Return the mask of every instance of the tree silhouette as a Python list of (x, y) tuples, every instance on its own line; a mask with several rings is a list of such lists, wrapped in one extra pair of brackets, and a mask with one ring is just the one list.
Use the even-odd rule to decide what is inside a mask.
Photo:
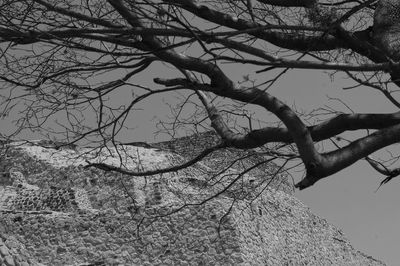
[[(128, 128), (127, 119), (134, 114), (142, 103), (160, 94), (179, 95), (183, 100), (171, 110), (174, 115), (172, 121), (160, 120), (161, 129), (173, 136), (185, 129), (204, 131), (209, 123), (220, 137), (220, 143), (206, 150), (182, 164), (148, 173), (137, 173), (129, 170), (102, 164), (92, 165), (105, 169), (132, 175), (142, 175), (173, 171), (191, 165), (215, 150), (229, 147), (241, 149), (268, 149), (265, 155), (286, 161), (300, 159), (305, 169), (305, 178), (295, 185), (300, 189), (309, 187), (319, 180), (334, 174), (377, 151), (400, 141), (400, 112), (381, 114), (340, 113), (330, 109), (310, 125), (306, 124), (305, 117), (267, 91), (281, 78), (289, 78), (288, 69), (326, 70), (330, 73), (345, 73), (356, 85), (351, 88), (363, 86), (377, 90), (399, 109), (400, 105), (393, 94), (400, 83), (399, 42), (400, 2), (393, 0), (325, 0), (246, 0), (210, 1), (175, 0), (153, 1), (149, 0), (127, 1), (122, 0), (84, 1), (4, 0), (1, 5), (0, 20), (2, 100), (2, 115), (6, 116), (17, 110), (21, 114), (17, 121), (18, 129), (7, 137), (15, 137), (24, 129), (44, 132), (52, 136), (62, 134), (70, 145), (85, 140), (105, 146), (109, 144), (117, 145), (121, 140), (119, 133)], [(249, 110), (255, 105), (276, 116), (280, 123), (255, 125), (257, 121)], [(255, 69), (255, 78), (244, 76), (239, 81), (230, 77), (228, 65)], [(340, 147), (334, 137), (355, 130), (364, 130), (356, 138)], [(111, 98), (122, 90), (133, 92), (125, 104), (117, 104)], [(317, 142), (333, 142), (332, 147), (322, 151)], [(140, 83), (140, 77), (153, 77), (153, 84)], [(397, 171), (384, 167), (389, 174)], [(168, 78), (163, 77), (162, 71), (166, 71)], [(372, 166), (376, 161), (368, 157)], [(53, 121), (53, 127), (49, 128), (49, 121)], [(309, 110), (312, 117), (317, 116)]]

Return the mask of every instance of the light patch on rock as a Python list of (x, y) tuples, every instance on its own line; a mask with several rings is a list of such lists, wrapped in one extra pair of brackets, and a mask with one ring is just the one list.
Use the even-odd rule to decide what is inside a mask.
[(158, 169), (171, 166), (167, 157), (167, 153), (155, 149), (151, 149), (140, 147), (135, 147), (123, 145), (118, 146), (118, 148), (112, 147), (100, 150), (99, 149), (81, 148), (77, 151), (68, 149), (62, 149), (58, 150), (50, 148), (46, 148), (30, 144), (23, 144), (15, 142), (13, 145), (24, 151), (31, 156), (48, 163), (57, 168), (72, 166), (84, 166), (89, 163), (102, 163), (134, 171), (145, 171)]

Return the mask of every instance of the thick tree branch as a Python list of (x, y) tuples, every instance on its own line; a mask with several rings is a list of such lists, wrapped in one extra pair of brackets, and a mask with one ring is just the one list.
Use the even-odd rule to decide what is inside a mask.
[(211, 91), (215, 94), (244, 102), (258, 105), (263, 107), (277, 116), (286, 126), (298, 148), (301, 157), (307, 168), (313, 168), (321, 159), (319, 154), (316, 150), (310, 134), (307, 128), (293, 111), (285, 104), (276, 98), (264, 91), (254, 88), (235, 87), (227, 88), (221, 88), (213, 86), (204, 85), (180, 79), (165, 81), (156, 79), (155, 82), (169, 86), (174, 85), (177, 83), (182, 83), (194, 89), (207, 90)]
[[(382, 129), (370, 135), (353, 142), (347, 146), (325, 154), (320, 154), (312, 150), (306, 150), (310, 147), (301, 147), (296, 143), (299, 148), (300, 155), (306, 165), (307, 170), (307, 174), (306, 178), (296, 185), (298, 188), (303, 189), (313, 185), (314, 183), (323, 178), (331, 175), (351, 165), (357, 161), (378, 150), (389, 145), (400, 141), (400, 112), (391, 114), (340, 115), (317, 126), (309, 128), (311, 133), (315, 139), (325, 139), (341, 133), (348, 130), (355, 130), (363, 128), (376, 129)], [(239, 148), (257, 147), (267, 140), (276, 140), (280, 138), (275, 134), (279, 132), (282, 141), (285, 136), (285, 129), (276, 129), (266, 128), (257, 131), (253, 131), (245, 136), (232, 134), (226, 135), (229, 145)], [(264, 103), (266, 95), (260, 93), (255, 89), (250, 88), (245, 91), (240, 89), (231, 94), (230, 92), (229, 97), (238, 100), (258, 104), (265, 107)], [(207, 85), (198, 84), (182, 79), (165, 80), (157, 79), (154, 82), (168, 86), (182, 85), (192, 89), (204, 90), (208, 90), (220, 95), (219, 92)], [(292, 120), (288, 123), (286, 132), (291, 132), (299, 128), (290, 128), (291, 123), (297, 123)], [(301, 153), (300, 148), (304, 151), (313, 152), (317, 153), (314, 158), (307, 154)], [(284, 115), (276, 113), (279, 118), (283, 121), (290, 115), (290, 112)], [(282, 112), (287, 110), (277, 101), (275, 108), (282, 108)], [(290, 137), (285, 140), (290, 142)], [(260, 139), (260, 143), (256, 142)], [(308, 166), (306, 162), (310, 163)]]
[[(331, 50), (341, 48), (346, 48), (351, 49), (377, 63), (385, 62), (389, 61), (387, 57), (382, 51), (374, 46), (370, 37), (371, 28), (356, 32), (348, 32), (338, 25), (334, 31), (334, 36), (325, 32), (318, 35), (314, 33), (310, 35), (295, 33), (286, 33), (270, 31), (251, 32), (251, 35), (269, 42), (279, 47), (300, 51), (310, 51)], [(163, 0), (166, 2), (177, 5), (195, 15), (214, 23), (239, 30), (245, 30), (262, 27), (260, 24), (233, 17), (218, 11), (213, 10), (206, 6), (197, 4), (192, 1), (178, 0)], [(289, 1), (271, 1), (275, 3), (289, 3)], [(297, 1), (305, 3), (308, 1)], [(295, 3), (296, 1), (290, 1)]]
[[(218, 95), (242, 101), (259, 105), (265, 108), (276, 115), (283, 122), (290, 132), (297, 146), (302, 159), (307, 168), (317, 163), (320, 159), (319, 154), (316, 150), (310, 134), (306, 127), (298, 117), (289, 107), (279, 100), (266, 92), (255, 88), (237, 88), (231, 80), (215, 65), (196, 58), (192, 58), (179, 54), (172, 50), (156, 52), (154, 54), (164, 60), (179, 68), (194, 70), (207, 75), (212, 82), (213, 92)], [(110, 4), (134, 27), (140, 27), (141, 25), (139, 21), (123, 4), (121, 0), (109, 0)], [(142, 35), (143, 41), (150, 47), (156, 50), (163, 46), (153, 37)]]
[[(245, 44), (224, 38), (215, 38), (209, 37), (209, 40), (214, 42), (223, 44), (225, 46), (266, 60), (267, 62), (245, 59), (240, 59), (221, 56), (217, 59), (224, 59), (236, 62), (278, 67), (284, 67), (298, 69), (324, 69), (348, 71), (389, 71), (395, 67), (399, 67), (399, 63), (391, 63), (386, 61), (386, 63), (379, 63), (355, 64), (331, 62), (321, 62), (302, 60), (292, 60), (273, 56), (261, 49)], [(384, 61), (382, 57), (382, 61)]]
[(223, 119), (223, 118), (218, 110), (212, 103), (207, 95), (202, 91), (200, 91), (196, 90), (196, 92), (201, 101), (205, 107), (206, 110), (208, 114), (208, 116), (211, 121), (211, 125), (222, 139), (224, 140), (226, 146), (229, 147), (233, 147), (235, 146), (230, 143), (230, 141), (234, 140), (236, 134), (230, 129)]
[[(346, 43), (328, 34), (321, 33), (317, 34), (282, 33), (274, 31), (263, 30), (256, 32), (251, 32), (252, 35), (258, 38), (269, 42), (279, 47), (300, 51), (311, 51), (330, 50), (347, 47)], [(261, 28), (263, 25), (242, 19), (230, 16), (230, 15), (211, 9), (204, 5), (197, 4), (191, 1), (179, 0), (164, 0), (164, 2), (170, 3), (178, 6), (190, 12), (199, 17), (214, 23), (238, 30), (246, 30), (256, 28)]]
[(317, 3), (319, 1), (315, 0), (256, 0), (259, 2), (266, 4), (275, 6), (288, 7), (310, 7)]
[[(379, 11), (386, 2), (380, 0), (373, 27), (355, 32), (348, 28), (366, 24), (368, 17), (354, 15), (371, 7), (372, 0), (359, 2), (355, 1), (334, 2), (340, 11), (320, 15), (311, 12), (324, 11), (329, 4), (311, 0), (257, 0), (263, 4), (284, 7), (275, 9), (261, 4), (253, 7), (252, 1), (231, 2), (209, 7), (190, 0), (164, 0), (160, 3), (148, 1), (139, 8), (135, 2), (124, 0), (108, 0), (109, 5), (88, 2), (79, 12), (73, 1), (54, 4), (44, 0), (33, 0), (34, 13), (20, 16), (17, 11), (20, 6), (7, 3), (0, 28), (0, 42), (7, 42), (1, 57), (5, 73), (0, 77), (11, 90), (26, 83), (28, 97), (27, 109), (31, 111), (24, 120), (29, 126), (31, 120), (37, 120), (37, 127), (44, 127), (45, 120), (64, 108), (67, 119), (75, 119), (75, 126), (71, 122), (75, 141), (97, 134), (107, 143), (105, 132), (109, 130), (113, 142), (119, 125), (124, 128), (124, 121), (135, 105), (151, 95), (161, 92), (133, 83), (128, 85), (147, 91), (136, 96), (136, 91), (132, 91), (132, 100), (119, 108), (105, 104), (109, 93), (133, 80), (132, 76), (146, 69), (155, 59), (173, 66), (185, 74), (186, 79), (154, 80), (155, 82), (170, 87), (161, 91), (170, 91), (187, 88), (196, 92), (208, 113), (212, 126), (224, 141), (219, 147), (226, 146), (244, 149), (259, 147), (270, 142), (295, 143), (307, 171), (306, 178), (297, 185), (301, 189), (308, 187), (323, 178), (337, 172), (381, 148), (398, 142), (400, 137), (400, 113), (386, 114), (344, 114), (328, 119), (321, 123), (307, 127), (293, 110), (268, 92), (254, 85), (248, 86), (254, 80), (244, 77), (243, 84), (229, 78), (219, 63), (224, 62), (262, 66), (269, 70), (277, 67), (367, 72), (389, 72), (395, 80), (400, 74), (396, 46), (392, 46), (392, 34), (385, 27), (396, 27), (396, 23)], [(244, 135), (235, 133), (224, 120), (205, 92), (261, 107), (277, 116), (285, 125), (281, 128), (261, 128)], [(320, 154), (314, 144), (347, 131), (371, 128), (376, 131), (332, 152)], [(82, 103), (91, 105), (97, 119), (96, 128), (80, 126), (81, 120), (73, 116), (76, 109), (84, 117), (86, 110)], [(340, 48), (349, 49), (341, 56), (340, 51), (328, 53), (304, 53), (301, 57), (309, 55), (320, 61), (292, 60), (293, 54), (286, 53), (279, 48), (285, 48), (295, 51), (326, 51)], [(103, 76), (102, 69), (113, 74), (121, 70), (128, 71), (124, 76), (99, 87), (94, 78)], [(145, 175), (173, 171), (191, 165), (191, 161), (182, 165), (145, 173), (131, 172), (125, 169), (119, 170), (132, 175)], [(214, 33), (199, 29), (204, 23), (195, 24), (203, 19), (210, 22)], [(100, 164), (91, 164), (106, 170), (118, 171), (117, 167)], [(190, 46), (196, 42), (201, 46), (206, 55), (197, 55), (196, 46)], [(377, 74), (365, 73), (379, 82), (382, 87), (386, 85)], [(234, 17), (239, 9), (248, 19)], [(43, 14), (43, 21), (34, 22), (38, 12)], [(188, 14), (196, 16), (191, 22), (185, 18)], [(375, 63), (357, 63), (365, 61), (359, 54)], [(186, 101), (195, 105), (196, 111), (202, 108), (195, 102)], [(270, 20), (279, 21), (278, 25), (269, 24)], [(45, 49), (41, 48), (39, 42), (47, 43)], [(387, 89), (387, 97), (395, 102)], [(302, 12), (299, 17), (293, 12), (298, 10)], [(145, 59), (145, 55), (155, 55), (150, 59)], [(23, 53), (17, 54), (20, 48), (24, 49)], [(7, 101), (15, 100), (10, 95)], [(234, 29), (226, 32), (225, 27)], [(13, 15), (6, 15), (9, 9)], [(336, 16), (341, 12), (345, 13), (340, 17)], [(306, 26), (312, 22), (314, 27)], [(20, 99), (26, 96), (16, 96)]]
[[(387, 56), (379, 49), (370, 43), (371, 40), (369, 36), (364, 33), (358, 32), (359, 33), (354, 33), (346, 31), (342, 26), (338, 26), (335, 32), (335, 36), (336, 36), (346, 42), (349, 48), (358, 53), (368, 58), (374, 62), (378, 63), (383, 62), (388, 62), (389, 60)], [(369, 32), (372, 29), (368, 29)]]
[[(394, 112), (396, 113), (384, 114), (340, 114), (319, 124), (313, 126), (309, 126), (308, 129), (312, 137), (313, 141), (317, 142), (328, 139), (347, 131), (351, 131), (365, 129), (377, 130), (400, 124), (400, 112)], [(235, 134), (230, 143), (233, 147), (241, 149), (255, 148), (271, 142), (294, 143), (290, 133), (287, 128), (265, 127), (265, 128), (254, 130), (245, 135)], [(197, 90), (207, 91), (215, 93), (215, 89), (209, 85), (195, 83), (182, 78), (172, 79), (163, 79), (158, 78), (154, 79), (155, 83), (164, 85), (169, 87), (174, 86), (184, 86), (190, 89)]]
[(400, 141), (400, 124), (399, 124), (378, 131), (370, 135), (355, 141), (340, 149), (324, 154), (323, 155), (324, 159), (322, 164), (316, 173), (307, 175), (303, 180), (296, 185), (297, 188), (304, 189), (313, 185), (314, 183), (323, 178), (331, 175), (353, 164), (357, 161), (382, 148)]
[[(0, 41), (8, 41), (20, 44), (26, 44), (55, 39), (56, 40), (62, 39), (69, 40), (72, 38), (79, 38), (96, 40), (140, 49), (147, 49), (142, 44), (126, 36), (133, 34), (142, 35), (167, 36), (172, 36), (193, 37), (192, 34), (186, 31), (173, 29), (174, 30), (137, 28), (103, 29), (74, 29), (47, 31), (36, 31), (22, 32), (10, 29), (0, 28)], [(205, 41), (219, 43), (236, 50), (259, 57), (268, 61), (268, 62), (249, 60), (242, 60), (221, 56), (216, 59), (222, 59), (238, 61), (244, 63), (256, 63), (265, 66), (269, 66), (299, 69), (319, 69), (332, 70), (355, 71), (390, 71), (393, 67), (398, 67), (399, 63), (389, 64), (391, 63), (365, 64), (358, 65), (345, 63), (305, 61), (291, 60), (272, 56), (260, 49), (224, 38), (217, 38), (210, 34), (199, 31), (197, 37)]]

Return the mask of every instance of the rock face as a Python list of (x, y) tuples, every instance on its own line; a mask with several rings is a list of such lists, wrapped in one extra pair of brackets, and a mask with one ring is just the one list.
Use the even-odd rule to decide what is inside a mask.
[[(254, 178), (254, 182), (258, 181), (258, 187), (261, 183), (268, 184), (268, 187), (283, 191), (289, 194), (293, 194), (294, 190), (294, 186), (289, 181), (287, 175), (274, 175), (278, 169), (276, 165), (269, 163), (260, 164), (260, 163), (266, 160), (252, 150), (246, 151), (228, 148), (229, 149), (219, 150), (214, 152), (202, 160), (201, 162), (215, 171), (222, 171), (227, 168), (234, 168), (242, 171), (246, 171), (246, 174)], [(156, 143), (152, 144), (152, 146), (178, 154), (185, 158), (191, 158), (198, 154), (204, 149), (209, 148), (218, 143), (218, 138), (214, 132), (206, 132), (199, 134), (177, 139), (172, 141)], [(247, 170), (255, 164), (259, 164), (258, 168)]]
[(11, 170), (2, 177), (3, 183), (5, 186), (0, 187), (0, 209), (17, 211), (44, 212), (58, 211), (59, 212), (65, 212), (77, 210), (92, 210), (91, 205), (84, 189), (75, 188), (50, 187), (41, 189), (37, 186), (33, 186), (27, 183), (22, 173), (18, 171)]
[[(385, 265), (381, 262), (354, 249), (339, 230), (314, 214), (291, 194), (291, 184), (284, 175), (274, 175), (278, 167), (271, 164), (261, 164), (263, 157), (250, 151), (225, 150), (211, 155), (202, 162), (185, 169), (166, 174), (143, 177), (134, 177), (84, 167), (86, 161), (113, 164), (138, 172), (145, 170), (163, 168), (195, 156), (201, 149), (217, 141), (213, 134), (208, 133), (193, 137), (189, 137), (166, 143), (151, 144), (154, 148), (134, 146), (126, 146), (99, 151), (76, 147), (72, 149), (60, 149), (44, 148), (33, 144), (11, 143), (0, 161), (1, 180), (0, 211), (0, 265), (324, 265)], [(15, 199), (24, 195), (28, 190), (35, 194), (30, 200), (39, 201), (48, 200), (48, 204), (17, 204)], [(24, 181), (22, 186), (16, 186), (9, 171), (16, 168), (20, 170)], [(66, 201), (65, 208), (55, 207), (49, 194)], [(76, 206), (70, 203), (77, 197), (87, 199), (87, 203)], [(12, 191), (11, 199), (6, 205), (4, 191)], [(260, 168), (248, 170), (253, 163), (260, 163)], [(54, 191), (74, 191), (59, 196)], [(242, 158), (241, 163), (227, 164), (237, 158)], [(40, 197), (40, 191), (47, 191), (46, 197)]]

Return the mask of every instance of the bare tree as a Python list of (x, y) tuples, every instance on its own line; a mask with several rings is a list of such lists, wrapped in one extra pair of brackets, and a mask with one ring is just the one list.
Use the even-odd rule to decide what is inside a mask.
[[(287, 69), (325, 70), (332, 74), (344, 73), (355, 83), (354, 87), (363, 86), (380, 91), (397, 109), (400, 105), (393, 94), (400, 83), (399, 42), (400, 3), (395, 0), (324, 0), (237, 0), (215, 1), (171, 0), (158, 1), (146, 0), (131, 1), (123, 0), (92, 1), (61, 0), (57, 1), (35, 0), (4, 0), (1, 5), (0, 16), (2, 114), (6, 116), (17, 109), (21, 115), (18, 120), (18, 130), (9, 135), (16, 136), (24, 129), (43, 132), (51, 136), (62, 135), (70, 144), (85, 140), (100, 145), (119, 144), (122, 132), (128, 129), (128, 119), (150, 98), (155, 98), (160, 94), (171, 94), (173, 120), (162, 119), (161, 128), (173, 136), (183, 129), (205, 130), (209, 122), (222, 140), (219, 144), (204, 151), (187, 162), (170, 168), (143, 173), (101, 164), (95, 166), (132, 175), (144, 175), (176, 170), (190, 165), (217, 149), (230, 147), (242, 149), (261, 148), (272, 142), (275, 146), (267, 155), (287, 160), (300, 160), (305, 169), (305, 177), (295, 186), (302, 190), (366, 157), (374, 168), (392, 178), (399, 173), (366, 156), (400, 141), (400, 112), (381, 114), (339, 113), (333, 110), (320, 114), (319, 121), (307, 126), (305, 115), (317, 115), (311, 111), (302, 115), (267, 91), (281, 78), (290, 78)], [(230, 78), (226, 64), (255, 69), (255, 78), (243, 77), (242, 81)], [(271, 124), (259, 123), (250, 110), (254, 106), (258, 106), (277, 117), (278, 123)], [(338, 136), (354, 130), (365, 130), (350, 141), (337, 143)], [(133, 92), (123, 104), (111, 99), (122, 90)], [(334, 145), (322, 151), (316, 143), (330, 140)], [(139, 82), (152, 76), (154, 83)], [(166, 71), (168, 78), (158, 71)]]

